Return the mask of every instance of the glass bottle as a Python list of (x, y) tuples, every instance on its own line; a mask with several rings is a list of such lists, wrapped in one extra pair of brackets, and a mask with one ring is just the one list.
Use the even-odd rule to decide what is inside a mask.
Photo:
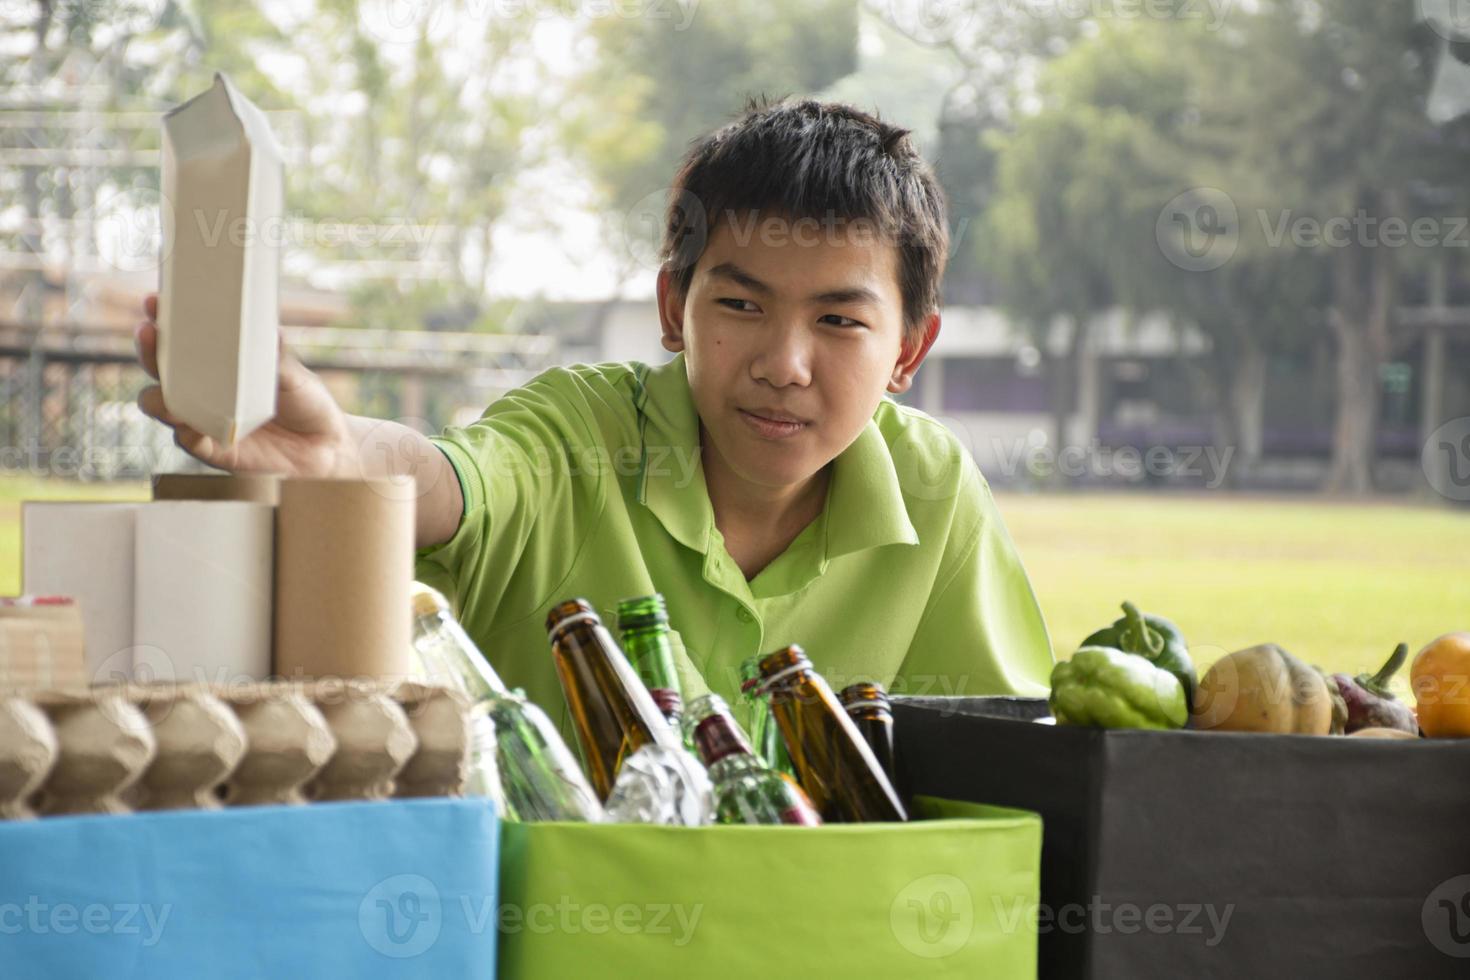
[(740, 665), (741, 699), (750, 719), (750, 739), (757, 756), (770, 768), (789, 775), (795, 774), (783, 739), (772, 715), (769, 698), (760, 689), (760, 658), (758, 654), (749, 658)]
[(906, 813), (890, 780), (827, 684), (799, 646), (794, 645), (761, 658), (762, 689), (770, 696), (772, 712), (784, 739), (799, 781), (826, 822), (906, 821)]
[(676, 672), (672, 640), (665, 602), (661, 594), (626, 599), (619, 603), (617, 613), (621, 646), (661, 712), (675, 730), (679, 731), (683, 705)]
[(623, 762), (646, 744), (656, 743), (682, 751), (679, 740), (633, 668), (590, 604), (580, 598), (561, 603), (548, 614), (547, 625), (559, 679), (568, 703), (591, 781), (601, 800), (607, 800)]
[(891, 783), (896, 789), (899, 785), (894, 755), (893, 717), (889, 698), (883, 686), (875, 682), (860, 682), (848, 686), (839, 693), (839, 700), (870, 748)]
[(541, 709), (517, 691), (510, 692), (471, 639), (452, 615), (443, 594), (421, 583), (414, 583), (412, 592), (413, 644), (420, 664), (430, 680), (458, 689), (472, 699), (472, 767), (469, 791), (495, 796), (491, 790), (498, 781), (505, 819), (528, 821), (555, 820), (597, 822), (603, 818), (602, 806), (560, 733)]
[(685, 723), (713, 782), (716, 821), (722, 823), (820, 825), (821, 819), (807, 795), (792, 781), (764, 765), (754, 752), (720, 695), (711, 693), (698, 698), (689, 707)]

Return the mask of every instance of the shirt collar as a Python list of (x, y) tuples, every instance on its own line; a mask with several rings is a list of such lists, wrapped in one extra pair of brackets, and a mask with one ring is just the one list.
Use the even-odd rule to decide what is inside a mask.
[[(637, 404), (642, 442), (639, 500), (649, 508), (676, 540), (698, 552), (707, 553), (714, 521), (699, 453), (699, 421), (689, 386), (684, 356), (681, 352), (664, 365), (641, 369)], [(910, 520), (891, 452), (877, 424), (870, 419), (851, 446), (836, 458), (823, 521), (825, 532), (823, 563), (839, 556), (891, 544), (919, 544), (918, 536)]]

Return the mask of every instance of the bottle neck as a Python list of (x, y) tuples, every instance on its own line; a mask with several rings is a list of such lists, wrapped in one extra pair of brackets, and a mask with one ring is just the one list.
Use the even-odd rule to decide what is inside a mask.
[(435, 616), (416, 616), (413, 626), (415, 644), (423, 655), (427, 644), (439, 657), (439, 662), (424, 664), (431, 673), (449, 673), (449, 678), (442, 678), (465, 686), (473, 697), (504, 697), (510, 693), (503, 681), (459, 623), (442, 613)]
[(718, 712), (700, 720), (695, 728), (693, 740), (703, 762), (710, 768), (723, 761), (743, 757), (755, 760), (750, 747), (728, 713)]

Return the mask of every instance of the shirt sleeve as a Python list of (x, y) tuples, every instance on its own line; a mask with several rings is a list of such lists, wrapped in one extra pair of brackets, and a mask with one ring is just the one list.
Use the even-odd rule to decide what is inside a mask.
[(501, 621), (536, 612), (572, 567), (579, 542), (587, 541), (600, 514), (607, 472), (595, 450), (600, 444), (573, 375), (554, 369), (497, 399), (476, 422), (464, 427), (449, 427), (430, 441), (448, 458), (460, 483), (464, 505), (458, 529), (447, 542), (417, 551), (415, 577), (447, 594), (461, 619), (473, 631), (487, 628), (492, 618)]
[(907, 691), (937, 694), (1047, 696), (1054, 658), (1048, 633), (1037, 601), (1014, 544), (1000, 516), (989, 488), (977, 471), (970, 489), (978, 498), (979, 519), (947, 579), (938, 581), (899, 674)]

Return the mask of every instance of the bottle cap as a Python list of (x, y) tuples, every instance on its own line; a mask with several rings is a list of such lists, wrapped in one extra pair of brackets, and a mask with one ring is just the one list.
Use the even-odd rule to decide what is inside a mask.
[(433, 616), (449, 610), (450, 606), (443, 594), (429, 586), (419, 582), (413, 582), (410, 591), (412, 613), (414, 617)]

